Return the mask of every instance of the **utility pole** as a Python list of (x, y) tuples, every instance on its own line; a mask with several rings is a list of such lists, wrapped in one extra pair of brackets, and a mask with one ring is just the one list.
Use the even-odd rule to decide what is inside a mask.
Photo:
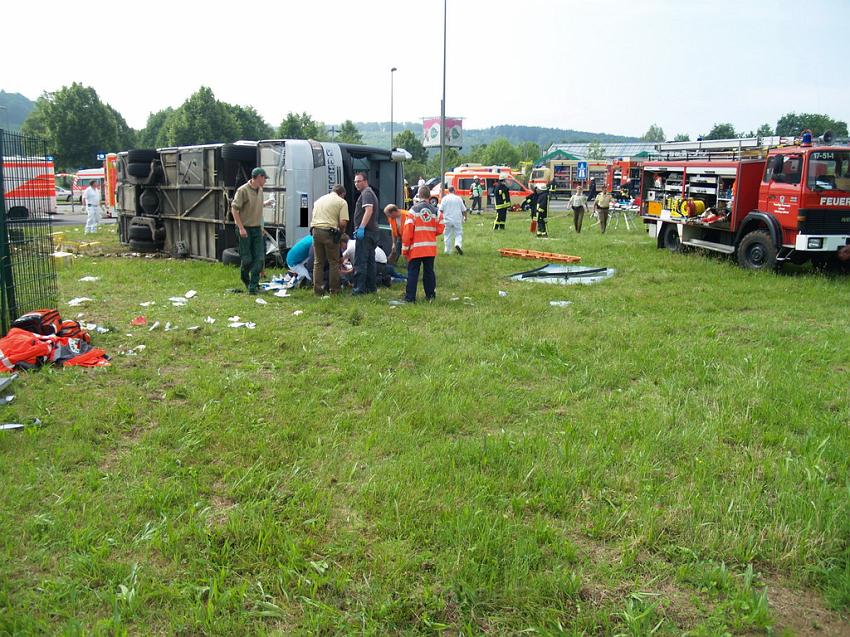
[(443, 77), (441, 107), (441, 123), (440, 127), (441, 143), (441, 156), (440, 167), (441, 173), (440, 178), (441, 198), (445, 188), (445, 153), (446, 149), (445, 142), (445, 110), (446, 88), (446, 50), (447, 0), (444, 0), (444, 19), (443, 42)]
[(391, 98), (390, 102), (391, 106), (390, 129), (390, 143), (389, 147), (391, 151), (393, 149), (394, 131), (394, 74), (397, 69), (396, 67), (392, 67), (390, 71), (391, 77)]

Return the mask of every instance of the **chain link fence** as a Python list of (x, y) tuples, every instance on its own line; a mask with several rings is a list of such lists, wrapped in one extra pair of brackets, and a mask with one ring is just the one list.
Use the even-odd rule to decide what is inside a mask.
[(56, 306), (58, 296), (55, 267), (51, 255), (53, 251), (51, 215), (56, 212), (56, 205), (53, 161), (48, 155), (45, 141), (0, 129), (0, 227), (0, 292), (2, 296), (2, 334), (6, 333), (12, 320), (29, 311)]

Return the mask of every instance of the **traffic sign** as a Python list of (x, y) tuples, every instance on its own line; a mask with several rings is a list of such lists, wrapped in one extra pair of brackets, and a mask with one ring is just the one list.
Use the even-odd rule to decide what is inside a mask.
[(579, 161), (577, 164), (577, 179), (582, 180), (586, 180), (588, 176), (588, 166), (586, 161)]

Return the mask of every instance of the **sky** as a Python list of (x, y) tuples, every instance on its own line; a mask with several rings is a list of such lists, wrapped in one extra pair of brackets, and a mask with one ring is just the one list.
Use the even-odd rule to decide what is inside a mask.
[[(850, 57), (846, 41), (850, 18), (850, 0), (447, 0), (446, 115), (464, 118), (464, 129), (507, 124), (551, 127), (640, 136), (654, 123), (661, 126), (669, 139), (678, 133), (701, 134), (720, 122), (731, 122), (739, 132), (753, 130), (791, 111), (825, 113), (836, 119), (850, 121)], [(391, 90), (396, 123), (439, 114), (443, 72), (443, 0), (308, 0), (255, 3), (185, 0), (130, 2), (92, 0), (83, 7), (45, 0), (36, 5), (8, 1), (0, 12), (4, 24), (3, 47), (8, 57), (0, 68), (0, 88), (33, 98), (76, 81), (91, 86), (135, 128), (144, 127), (148, 114), (169, 106), (176, 107), (202, 85), (210, 86), (218, 99), (253, 107), (275, 127), (289, 111), (305, 112), (328, 125), (344, 121), (390, 121)]]

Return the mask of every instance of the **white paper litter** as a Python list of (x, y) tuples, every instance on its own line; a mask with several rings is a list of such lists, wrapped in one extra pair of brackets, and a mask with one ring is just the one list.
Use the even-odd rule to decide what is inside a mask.
[(149, 328), (148, 331), (150, 332), (154, 330), (159, 327), (160, 323), (159, 321), (155, 321)]
[(274, 295), (276, 297), (281, 297), (279, 298), (288, 297), (291, 295), (288, 293), (288, 289), (279, 289)]
[(188, 290), (184, 295), (185, 299), (190, 299), (197, 295), (197, 291), (195, 290)]
[(169, 301), (171, 301), (173, 305), (184, 305), (188, 303), (188, 302), (187, 298), (183, 297), (171, 297), (170, 296)]
[(212, 317), (208, 316), (205, 320), (205, 323), (210, 324), (214, 324), (216, 321), (216, 319)]
[(198, 325), (194, 326), (191, 326), (187, 328), (186, 327), (186, 331), (196, 331), (200, 329), (200, 326), (196, 326)]
[(249, 329), (253, 329), (256, 327), (256, 323), (252, 322), (248, 322), (244, 325)]
[(146, 301), (148, 302), (143, 302), (139, 304), (140, 306), (145, 307), (149, 307), (156, 304), (156, 302), (154, 301)]
[(263, 305), (267, 305), (268, 303), (268, 302), (261, 298), (258, 298), (254, 301), (258, 304)]
[(296, 310), (292, 312), (293, 316), (299, 316), (303, 314), (303, 311), (301, 310)]
[(240, 317), (237, 315), (235, 316), (229, 317), (227, 320), (230, 322), (238, 322), (240, 321)]
[(178, 326), (174, 326), (169, 322), (167, 322), (164, 328), (164, 331), (170, 331), (178, 329)]
[(232, 328), (237, 328), (242, 327), (246, 324), (244, 322), (240, 322), (236, 321), (238, 322), (233, 322), (229, 323), (229, 327)]
[(507, 296), (507, 292), (505, 291), (499, 290), (498, 295), (501, 297), (505, 297)]
[(550, 306), (557, 307), (567, 307), (573, 303), (571, 301), (559, 300), (553, 300), (549, 302)]
[(460, 300), (460, 297), (456, 296), (454, 296), (450, 298), (450, 301), (456, 301)]
[(80, 277), (79, 281), (84, 282), (92, 282), (97, 281), (101, 278), (100, 277), (94, 276), (85, 276), (81, 278)]
[(92, 299), (87, 297), (77, 297), (70, 300), (67, 304), (72, 307), (78, 306), (88, 302), (92, 301)]

